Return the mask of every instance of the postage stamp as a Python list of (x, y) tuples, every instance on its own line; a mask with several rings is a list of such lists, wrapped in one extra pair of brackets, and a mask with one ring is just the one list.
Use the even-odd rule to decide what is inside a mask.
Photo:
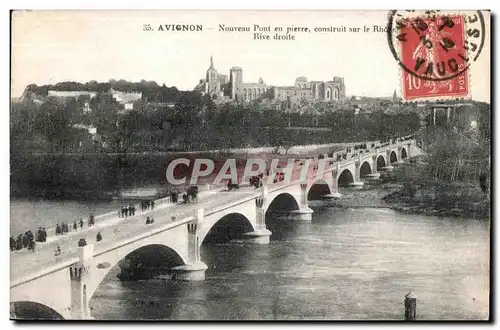
[(401, 67), (401, 92), (404, 100), (429, 99), (443, 99), (470, 98), (470, 77), (468, 73), (468, 68), (479, 56), (483, 48), (485, 30), (483, 17), (480, 11), (469, 14), (460, 14), (435, 11), (408, 11), (404, 12), (394, 11), (389, 14), (388, 33), (388, 40), (391, 51)]
[(11, 12), (11, 87), (9, 121), (10, 168), (2, 171), (10, 185), (10, 210), (4, 209), (10, 227), (9, 276), (10, 319), (19, 320), (184, 320), (277, 320), (491, 320), (491, 101), (489, 12), (398, 11), (264, 10), (15, 10)]

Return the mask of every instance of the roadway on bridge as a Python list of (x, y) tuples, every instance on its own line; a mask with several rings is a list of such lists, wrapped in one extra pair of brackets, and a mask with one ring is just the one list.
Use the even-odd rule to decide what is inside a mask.
[[(243, 187), (239, 190), (232, 192), (215, 192), (201, 196), (197, 203), (179, 204), (170, 207), (166, 207), (145, 212), (136, 212), (136, 215), (127, 218), (111, 219), (112, 225), (97, 227), (97, 221), (95, 227), (85, 227), (79, 234), (57, 236), (57, 239), (44, 243), (37, 243), (35, 252), (28, 251), (27, 249), (11, 252), (11, 261), (10, 265), (11, 283), (23, 277), (35, 274), (43, 270), (72, 260), (77, 258), (78, 239), (85, 238), (88, 244), (94, 244), (95, 253), (104, 252), (119, 242), (156, 230), (191, 216), (196, 216), (196, 210), (203, 207), (207, 212), (214, 208), (214, 205), (218, 207), (256, 194), (257, 190), (252, 187)], [(146, 225), (145, 221), (147, 216), (155, 219), (154, 225)], [(54, 252), (59, 244), (62, 253), (56, 257)], [(97, 243), (96, 236), (99, 231), (104, 239)], [(175, 221), (171, 219), (175, 216)]]

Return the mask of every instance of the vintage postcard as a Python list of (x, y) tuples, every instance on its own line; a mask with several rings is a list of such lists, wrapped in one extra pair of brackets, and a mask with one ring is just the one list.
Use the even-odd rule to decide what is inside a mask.
[(80, 11), (18, 10), (11, 12), (10, 203), (10, 319), (15, 320), (425, 320), (490, 320), (491, 128), (491, 18), (488, 10), (452, 11), (429, 10), (351, 11)]

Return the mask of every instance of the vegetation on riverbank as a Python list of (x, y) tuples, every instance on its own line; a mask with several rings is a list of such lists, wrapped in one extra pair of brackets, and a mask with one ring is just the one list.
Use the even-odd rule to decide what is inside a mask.
[(334, 202), (335, 207), (346, 208), (390, 208), (399, 212), (440, 216), (453, 216), (486, 219), (490, 217), (490, 194), (482, 192), (478, 181), (458, 181), (450, 182), (442, 180), (427, 180), (424, 175), (426, 155), (417, 157), (416, 162), (398, 165), (389, 173), (384, 173), (380, 180), (366, 181), (363, 188), (354, 190), (351, 188), (341, 189), (342, 197)]
[[(421, 171), (423, 168), (418, 165), (411, 164), (397, 169), (396, 169), (387, 180), (401, 183), (400, 188), (395, 191), (394, 190), (382, 198), (388, 205), (392, 209), (403, 212), (443, 216), (463, 216), (475, 218), (490, 218), (490, 196), (488, 192), (483, 192), (479, 185), (479, 181), (462, 181), (426, 180)], [(414, 171), (412, 175), (407, 174), (412, 170)], [(384, 190), (384, 184), (380, 187)]]

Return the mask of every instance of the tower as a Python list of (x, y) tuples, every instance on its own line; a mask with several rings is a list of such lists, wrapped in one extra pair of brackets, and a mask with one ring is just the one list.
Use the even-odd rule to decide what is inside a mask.
[(397, 102), (399, 100), (397, 95), (396, 90), (394, 90), (393, 97), (393, 102)]
[(231, 99), (236, 99), (238, 94), (240, 93), (243, 82), (242, 73), (242, 69), (239, 67), (234, 67), (230, 69), (230, 87)]
[(210, 56), (210, 66), (207, 71), (206, 76), (206, 80), (208, 83), (212, 83), (217, 81), (217, 77), (218, 75), (217, 71), (214, 66), (212, 56)]
[(212, 96), (217, 96), (220, 92), (220, 84), (218, 81), (218, 75), (217, 71), (214, 66), (212, 55), (210, 58), (210, 66), (207, 71), (206, 74), (205, 93), (206, 93)]

